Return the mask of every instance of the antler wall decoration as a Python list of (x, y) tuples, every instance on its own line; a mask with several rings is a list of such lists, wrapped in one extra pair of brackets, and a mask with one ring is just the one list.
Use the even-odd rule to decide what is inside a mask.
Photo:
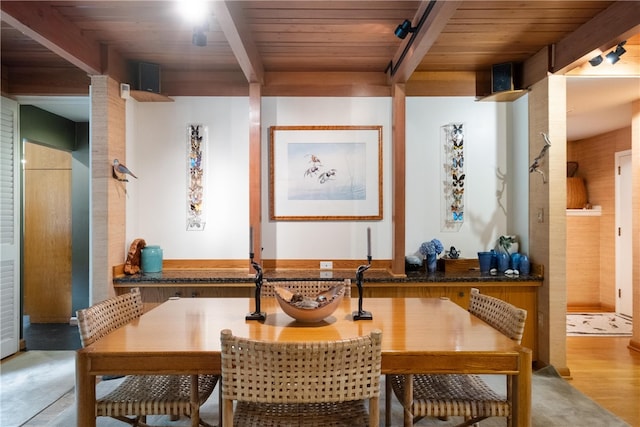
[(544, 139), (545, 144), (538, 155), (534, 160), (529, 169), (529, 173), (535, 172), (540, 173), (543, 178), (543, 183), (546, 183), (546, 177), (543, 171), (539, 169), (541, 160), (543, 159), (546, 153), (551, 145), (551, 143), (547, 135), (543, 132), (540, 132)]

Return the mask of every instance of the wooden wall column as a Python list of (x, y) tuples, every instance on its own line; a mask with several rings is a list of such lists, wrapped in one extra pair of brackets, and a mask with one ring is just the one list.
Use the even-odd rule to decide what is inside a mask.
[[(255, 256), (254, 260), (259, 263), (261, 262), (261, 250), (262, 246), (261, 239), (261, 214), (262, 172), (261, 165), (262, 161), (261, 148), (261, 100), (262, 86), (258, 83), (250, 83), (249, 88), (249, 102), (250, 116), (249, 131), (250, 135), (249, 140), (249, 218), (250, 226), (253, 227), (253, 236)], [(249, 271), (253, 274), (254, 271), (249, 264)]]
[(392, 241), (393, 243), (391, 273), (394, 275), (405, 275), (404, 265), (406, 236), (405, 235), (406, 203), (405, 197), (406, 169), (406, 128), (405, 124), (406, 120), (406, 92), (404, 83), (394, 83), (392, 87), (392, 192)]
[(634, 237), (632, 241), (633, 264), (632, 271), (633, 307), (633, 334), (629, 344), (629, 348), (640, 352), (640, 100), (635, 100), (632, 105), (631, 145), (632, 150), (632, 232)]
[(91, 170), (91, 226), (92, 238), (91, 242), (90, 305), (115, 295), (112, 283), (113, 277), (112, 266), (122, 264), (125, 258), (126, 183), (115, 180), (112, 176), (112, 161), (117, 158), (122, 163), (126, 164), (125, 124), (126, 118), (126, 105), (124, 100), (120, 98), (120, 87), (118, 82), (106, 75), (91, 76), (91, 118), (90, 122)]
[(540, 164), (546, 180), (538, 173), (531, 173), (529, 179), (529, 231), (530, 239), (529, 252), (533, 263), (544, 265), (544, 285), (538, 289), (538, 360), (546, 364), (551, 364), (563, 375), (569, 375), (566, 359), (566, 238), (566, 78), (562, 76), (549, 76), (543, 80), (533, 85), (529, 94), (529, 157), (531, 161), (538, 156), (545, 142), (540, 132), (547, 134), (552, 144)]

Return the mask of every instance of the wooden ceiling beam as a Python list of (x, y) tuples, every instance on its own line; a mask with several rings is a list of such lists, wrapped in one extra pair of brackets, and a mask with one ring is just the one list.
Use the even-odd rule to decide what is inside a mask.
[(334, 96), (365, 97), (369, 96), (386, 97), (390, 96), (391, 89), (386, 82), (386, 76), (380, 72), (319, 72), (266, 72), (264, 87), (262, 92), (263, 96)]
[[(413, 34), (409, 40), (402, 44), (392, 59), (389, 79), (391, 84), (402, 83), (406, 83), (427, 53), (431, 48), (450, 19), (463, 2), (459, 0), (438, 1), (434, 0), (422, 1), (411, 25), (417, 25), (427, 8), (431, 7), (431, 10), (420, 28)], [(406, 48), (408, 42), (410, 46)]]
[(103, 69), (101, 61), (101, 47), (99, 43), (89, 38), (74, 24), (65, 18), (51, 6), (39, 2), (3, 1), (0, 4), (2, 20), (59, 56), (89, 74), (102, 74)]
[(264, 83), (264, 71), (263, 64), (254, 40), (250, 35), (251, 33), (242, 12), (241, 6), (238, 2), (225, 0), (213, 2), (214, 12), (216, 18), (239, 64), (249, 83)]
[(551, 62), (549, 71), (553, 73), (563, 73), (588, 60), (595, 49), (599, 48), (604, 51), (631, 36), (640, 33), (640, 3), (636, 1), (617, 1), (553, 46)]
[(67, 68), (33, 67), (14, 67), (9, 69), (6, 73), (6, 87), (4, 87), (4, 80), (5, 74), (3, 71), (3, 90), (8, 95), (17, 94), (22, 95), (45, 96), (59, 95), (88, 96), (89, 94), (90, 78), (86, 72), (71, 66)]

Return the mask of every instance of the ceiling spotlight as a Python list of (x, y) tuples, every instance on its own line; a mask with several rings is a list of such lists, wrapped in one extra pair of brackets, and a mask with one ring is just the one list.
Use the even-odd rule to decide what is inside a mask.
[(411, 21), (405, 19), (402, 24), (398, 25), (394, 33), (396, 37), (400, 38), (401, 39), (405, 39), (408, 33), (413, 33), (416, 31), (416, 27), (412, 27), (411, 25)]
[(206, 29), (209, 29), (204, 26), (195, 26), (193, 30), (192, 40), (192, 44), (196, 46), (203, 47), (207, 45), (207, 37), (205, 33)]
[(626, 43), (626, 41), (622, 41), (624, 42), (619, 43), (613, 51), (609, 52), (606, 56), (607, 61), (613, 64), (617, 63), (620, 59), (620, 55), (621, 57), (626, 51), (623, 47)]
[(594, 67), (599, 65), (601, 64), (603, 60), (602, 55), (598, 55), (589, 60), (589, 64)]

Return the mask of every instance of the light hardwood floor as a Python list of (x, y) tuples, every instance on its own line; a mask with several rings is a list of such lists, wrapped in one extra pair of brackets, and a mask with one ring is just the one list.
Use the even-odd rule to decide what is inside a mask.
[(573, 386), (616, 415), (635, 427), (640, 427), (640, 353), (628, 349), (629, 337), (580, 337), (567, 337), (567, 362), (572, 377), (569, 381)]

